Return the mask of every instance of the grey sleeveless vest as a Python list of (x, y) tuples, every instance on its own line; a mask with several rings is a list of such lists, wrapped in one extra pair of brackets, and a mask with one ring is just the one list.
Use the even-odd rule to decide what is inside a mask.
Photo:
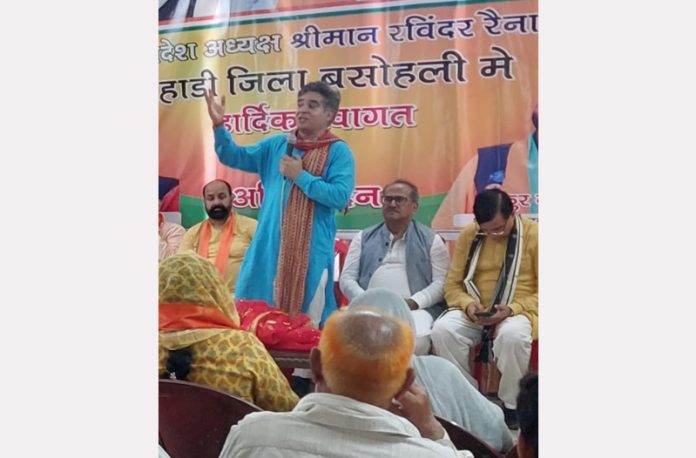
[[(433, 240), (436, 235), (432, 229), (413, 219), (406, 232), (405, 240), (406, 244), (406, 272), (411, 294), (422, 290), (432, 282), (432, 270), (430, 252)], [(362, 231), (362, 241), (358, 277), (358, 284), (366, 290), (371, 277), (379, 267), (387, 252), (390, 244), (390, 233), (385, 223), (383, 222), (376, 225), (369, 227)], [(447, 307), (441, 302), (425, 309), (435, 319)]]

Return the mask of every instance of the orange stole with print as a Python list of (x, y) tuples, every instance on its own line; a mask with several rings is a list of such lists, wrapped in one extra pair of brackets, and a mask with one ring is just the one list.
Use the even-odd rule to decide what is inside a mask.
[[(293, 183), (290, 190), (281, 225), (281, 236), (275, 290), (273, 296), (279, 309), (295, 317), (301, 310), (305, 294), (305, 279), (307, 275), (309, 260), (310, 242), (313, 220), (314, 202), (310, 199)], [(327, 130), (315, 141), (311, 141), (301, 138), (299, 131), (295, 131), (298, 138), (295, 148), (305, 151), (302, 161), (303, 169), (314, 176), (321, 176), (326, 165), (331, 144), (341, 139)]]
[[(235, 214), (231, 213), (223, 228), (223, 233), (222, 233), (215, 262), (215, 266), (222, 276), (225, 277), (225, 273), (229, 257), (229, 253), (233, 238), (233, 234), (235, 222)], [(206, 220), (201, 227), (199, 244), (197, 254), (207, 259), (209, 251), (209, 243), (211, 235), (211, 225), (209, 220)]]

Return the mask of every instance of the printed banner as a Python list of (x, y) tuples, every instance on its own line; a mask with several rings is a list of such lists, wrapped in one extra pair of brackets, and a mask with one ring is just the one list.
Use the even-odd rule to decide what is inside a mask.
[(417, 219), (437, 229), (453, 229), (470, 220), (474, 195), (487, 187), (500, 186), (510, 194), (520, 212), (538, 214), (537, 61), (538, 1), (317, 1), (264, 0), (235, 2), (235, 9), (216, 1), (160, 1), (159, 52), (159, 182), (172, 185), (163, 193), (178, 196), (183, 225), (187, 227), (205, 218), (201, 194), (203, 184), (215, 178), (223, 178), (233, 185), (234, 205), (241, 214), (255, 216), (264, 194), (257, 175), (234, 170), (219, 163), (214, 150), (213, 133), (203, 94), (207, 87), (219, 98), (225, 96), (226, 124), (237, 144), (251, 145), (268, 135), (294, 130), (297, 92), (305, 82), (322, 80), (341, 91), (341, 107), (331, 130), (349, 144), (355, 156), (356, 184), (348, 214), (337, 213), (338, 229), (360, 229), (381, 221), (381, 187), (399, 177), (416, 183), (421, 197)]

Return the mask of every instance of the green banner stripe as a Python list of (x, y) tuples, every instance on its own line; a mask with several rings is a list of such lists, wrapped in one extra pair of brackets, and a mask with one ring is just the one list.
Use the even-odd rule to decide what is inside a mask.
[(203, 199), (185, 195), (180, 195), (180, 210), (182, 218), (181, 222), (183, 227), (187, 229), (206, 218), (205, 209), (203, 203)]
[[(381, 209), (376, 209), (369, 207), (355, 207), (344, 216), (342, 212), (337, 213), (336, 222), (338, 230), (362, 229), (382, 221), (382, 216)], [(180, 210), (182, 214), (182, 224), (186, 229), (203, 220), (207, 217), (202, 198), (192, 197), (194, 196), (180, 195)], [(419, 202), (419, 208), (416, 214), (415, 219), (429, 226), (434, 216), (441, 204), (447, 194), (443, 193), (426, 196), (421, 196)], [(257, 219), (258, 215), (258, 210), (250, 209), (235, 209), (239, 214)]]
[(371, 9), (367, 8), (363, 9), (316, 13), (300, 13), (290, 16), (282, 16), (270, 18), (248, 19), (241, 19), (235, 20), (233, 17), (228, 20), (213, 24), (186, 26), (174, 29), (160, 30), (159, 35), (216, 28), (233, 25), (237, 26), (242, 25), (289, 21), (316, 18), (337, 16), (352, 15), (367, 13), (377, 13), (400, 10), (406, 10), (424, 8), (433, 8), (463, 5), (468, 5), (486, 3), (515, 2), (524, 1), (522, 0), (459, 0), (455, 1), (446, 1), (437, 3), (425, 4), (400, 5)]

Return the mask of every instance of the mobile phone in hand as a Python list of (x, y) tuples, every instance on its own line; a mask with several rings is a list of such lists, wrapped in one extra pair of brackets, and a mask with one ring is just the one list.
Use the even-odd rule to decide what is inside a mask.
[(479, 312), (474, 312), (474, 315), (477, 317), (490, 317), (492, 316), (497, 312), (493, 311), (477, 311)]

